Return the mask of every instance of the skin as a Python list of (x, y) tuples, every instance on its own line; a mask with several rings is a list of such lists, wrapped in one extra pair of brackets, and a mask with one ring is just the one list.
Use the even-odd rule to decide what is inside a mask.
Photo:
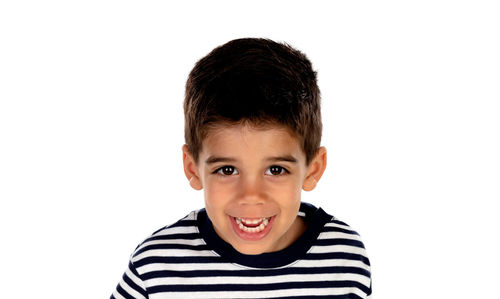
[[(326, 149), (322, 146), (310, 163), (306, 166), (306, 157), (296, 137), (284, 127), (276, 126), (265, 128), (257, 128), (248, 124), (222, 125), (212, 128), (204, 140), (197, 164), (186, 145), (182, 146), (184, 170), (192, 188), (199, 190), (204, 190), (205, 208), (217, 234), (242, 254), (258, 254), (282, 250), (294, 242), (305, 230), (306, 226), (301, 217), (297, 216), (301, 200), (301, 190), (309, 191), (314, 189), (326, 167)], [(255, 219), (265, 217), (272, 217), (264, 235), (253, 239), (243, 236), (234, 225), (234, 217)]]

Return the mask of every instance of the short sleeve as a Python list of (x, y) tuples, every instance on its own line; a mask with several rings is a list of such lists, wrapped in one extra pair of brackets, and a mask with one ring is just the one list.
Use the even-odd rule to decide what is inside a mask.
[(113, 299), (124, 299), (122, 298), (131, 299), (144, 299), (148, 298), (147, 291), (141, 278), (132, 262), (129, 262), (128, 268), (123, 275), (122, 279), (118, 284), (114, 292), (110, 298)]

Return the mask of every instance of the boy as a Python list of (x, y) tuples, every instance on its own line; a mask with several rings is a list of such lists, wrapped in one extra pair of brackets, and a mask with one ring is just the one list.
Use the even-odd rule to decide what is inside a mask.
[(310, 61), (300, 52), (287, 45), (264, 39), (249, 38), (233, 40), (215, 49), (195, 65), (187, 80), (184, 106), (186, 144), (182, 149), (185, 174), (192, 188), (204, 191), (205, 208), (191, 213), (179, 221), (156, 232), (139, 246), (131, 257), (129, 267), (111, 298), (309, 298), (371, 298), (370, 263), (357, 233), (344, 223), (329, 215), (321, 209), (301, 202), (301, 189), (308, 191), (313, 190), (326, 168), (326, 150), (320, 144), (322, 126), (320, 111), (320, 94)]

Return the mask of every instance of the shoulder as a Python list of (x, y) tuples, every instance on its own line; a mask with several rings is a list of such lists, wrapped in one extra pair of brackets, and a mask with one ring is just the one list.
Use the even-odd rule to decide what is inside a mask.
[(315, 233), (314, 239), (316, 239), (313, 250), (320, 252), (339, 251), (337, 252), (343, 251), (353, 254), (357, 254), (369, 265), (364, 243), (362, 242), (360, 234), (358, 232), (345, 222), (329, 214), (322, 209), (306, 203), (302, 203), (300, 211), (308, 223), (308, 224)]
[(305, 218), (307, 222), (315, 226), (320, 233), (317, 239), (345, 239), (357, 241), (353, 243), (362, 246), (360, 234), (347, 223), (332, 215), (326, 212), (322, 209), (307, 203), (302, 203), (299, 214)]
[(196, 228), (196, 221), (198, 213), (202, 210), (197, 210), (191, 212), (187, 215), (174, 223), (161, 228), (156, 231), (148, 238), (143, 242), (147, 242), (149, 239), (153, 239), (156, 237), (164, 235), (173, 235), (181, 233), (193, 233)]
[(335, 273), (347, 275), (348, 280), (356, 281), (358, 288), (368, 295), (372, 293), (371, 284), (371, 264), (364, 244), (359, 233), (345, 222), (335, 217), (325, 213), (330, 218), (324, 224), (321, 229), (313, 247), (309, 250), (307, 259), (313, 260), (317, 262), (321, 262), (321, 266), (330, 265)]
[(332, 216), (329, 222), (325, 224), (322, 231), (318, 237), (315, 249), (324, 253), (331, 253), (344, 261), (345, 265), (349, 265), (350, 269), (348, 271), (364, 276), (364, 282), (366, 286), (370, 286), (368, 293), (371, 293), (371, 264), (364, 244), (359, 233), (346, 223), (333, 216)]
[(156, 231), (142, 242), (138, 245), (131, 258), (132, 262), (135, 262), (156, 256), (170, 255), (174, 255), (180, 251), (185, 250), (198, 250), (204, 248), (205, 244), (200, 236), (197, 224), (197, 216), (201, 209), (196, 211), (193, 211), (183, 218), (172, 224), (164, 227)]
[(352, 251), (357, 251), (362, 254), (366, 256), (364, 243), (362, 242), (360, 234), (353, 228), (345, 222), (333, 216), (332, 216), (330, 220), (324, 225), (323, 229), (318, 238), (322, 244), (339, 245), (349, 246), (357, 248)]

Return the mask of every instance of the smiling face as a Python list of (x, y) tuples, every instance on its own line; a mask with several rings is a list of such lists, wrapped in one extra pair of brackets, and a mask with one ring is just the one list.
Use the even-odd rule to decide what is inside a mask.
[(221, 125), (211, 129), (204, 141), (197, 164), (185, 146), (183, 147), (185, 172), (193, 189), (204, 189), (205, 208), (217, 234), (238, 251), (245, 254), (257, 254), (281, 250), (293, 243), (305, 229), (305, 223), (297, 216), (301, 199), (301, 189), (312, 190), (321, 176), (326, 166), (326, 151), (322, 146), (310, 164), (306, 166), (306, 157), (297, 140), (287, 129), (275, 126), (267, 129), (257, 128), (246, 125)]

